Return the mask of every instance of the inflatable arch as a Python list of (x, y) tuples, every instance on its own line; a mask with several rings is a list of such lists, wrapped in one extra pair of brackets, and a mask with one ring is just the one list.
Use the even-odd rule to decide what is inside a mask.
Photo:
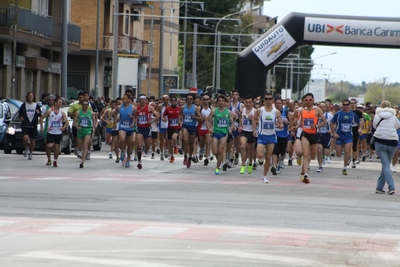
[(365, 47), (380, 48), (400, 48), (400, 18), (365, 17), (310, 14), (298, 13), (290, 13), (278, 24), (277, 24), (238, 55), (236, 66), (236, 75), (235, 88), (238, 89), (241, 96), (252, 95), (253, 97), (264, 96), (266, 87), (267, 75), (268, 70), (270, 69), (299, 46), (309, 44), (340, 46)]

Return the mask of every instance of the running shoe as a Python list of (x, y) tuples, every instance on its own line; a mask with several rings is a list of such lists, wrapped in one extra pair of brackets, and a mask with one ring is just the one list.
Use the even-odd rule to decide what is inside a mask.
[(261, 160), (258, 160), (258, 165), (263, 165), (265, 163)]
[(238, 165), (239, 163), (239, 157), (236, 157), (235, 155), (234, 164), (234, 165)]
[(297, 165), (300, 166), (301, 166), (302, 162), (302, 157), (300, 156), (301, 157), (297, 157)]
[(129, 168), (130, 166), (130, 161), (128, 159), (125, 165), (126, 168)]
[(142, 169), (142, 163), (140, 161), (137, 166), (138, 169)]
[(362, 157), (362, 161), (365, 161), (366, 160), (366, 156), (364, 154)]
[[(240, 169), (240, 174), (244, 174), (245, 170), (246, 170), (246, 166), (244, 166), (242, 165)], [(249, 165), (249, 167), (250, 167), (250, 166)]]
[(268, 181), (266, 176), (265, 175), (262, 179), (263, 183), (269, 183), (269, 181)]
[(323, 168), (320, 166), (317, 171), (318, 173), (319, 171), (319, 173), (323, 171)]
[(356, 168), (356, 161), (352, 161), (352, 165), (351, 168)]
[(48, 165), (48, 166), (52, 164), (52, 161), (51, 160), (47, 160), (49, 161), (45, 164), (47, 165)]
[(160, 160), (163, 161), (164, 161), (164, 154), (162, 152), (160, 155)]
[(208, 166), (209, 162), (209, 160), (210, 159), (206, 158), (204, 160), (204, 166)]
[(193, 161), (189, 158), (187, 162), (187, 163), (186, 167), (189, 168), (191, 167), (191, 162)]
[(183, 164), (184, 165), (186, 166), (188, 161), (188, 158), (186, 157), (184, 157)]
[(308, 184), (310, 183), (309, 178), (307, 174), (306, 173), (303, 177), (303, 183)]
[(57, 161), (54, 161), (53, 163), (53, 167), (58, 167)]
[(301, 173), (300, 177), (300, 181), (303, 182), (304, 178), (304, 173)]
[(121, 165), (124, 166), (125, 156), (124, 154), (121, 154), (120, 158), (121, 162)]
[(82, 161), (79, 166), (79, 168), (83, 168), (84, 167), (84, 163)]
[(389, 195), (394, 195), (395, 194), (395, 190), (394, 189), (390, 189), (387, 193)]
[(77, 156), (78, 158), (82, 158), (82, 152), (80, 151), (78, 151), (78, 155)]
[(183, 152), (183, 151), (180, 147), (178, 150), (179, 154), (181, 154), (182, 156)]
[(126, 165), (129, 160), (127, 156), (123, 158), (125, 159), (122, 161), (121, 160), (121, 164), (123, 167), (126, 166)]
[(168, 158), (168, 151), (166, 149), (164, 152), (164, 158)]
[(171, 156), (170, 160), (168, 161), (171, 163), (173, 163), (175, 159), (174, 156)]
[(178, 146), (175, 146), (174, 149), (174, 154), (178, 154)]
[(386, 191), (385, 191), (381, 189), (376, 189), (375, 193), (378, 194), (386, 194)]
[(248, 175), (249, 173), (250, 175), (253, 171), (253, 166), (250, 164), (247, 168)]
[(210, 157), (210, 161), (213, 161), (214, 158), (212, 154)]
[(252, 169), (255, 170), (257, 169), (257, 163), (254, 162), (252, 166)]
[(27, 157), (29, 153), (29, 150), (27, 149), (25, 149), (23, 155), (25, 157)]
[(272, 166), (270, 170), (273, 175), (277, 175), (277, 171), (275, 166)]
[(86, 156), (86, 160), (90, 160), (90, 152), (88, 152)]
[(32, 160), (32, 153), (29, 153), (28, 156), (28, 160)]
[(325, 155), (322, 159), (322, 165), (326, 165), (326, 158)]
[(291, 166), (293, 165), (292, 160), (293, 159), (289, 159), (288, 161), (288, 165)]
[(198, 160), (199, 158), (199, 161), (203, 160), (203, 153), (200, 153), (199, 156)]
[(227, 171), (228, 168), (228, 164), (225, 162), (223, 165), (223, 171)]
[(347, 170), (345, 169), (342, 170), (342, 175), (348, 175), (347, 172)]
[(120, 162), (120, 158), (118, 156), (115, 161), (115, 163), (119, 163)]
[(327, 163), (330, 164), (331, 164), (331, 157), (329, 155), (327, 158)]
[(216, 168), (215, 171), (215, 175), (219, 175), (220, 173), (220, 172), (219, 168)]
[(109, 159), (112, 159), (113, 157), (113, 155), (110, 151), (108, 155)]
[(160, 148), (157, 148), (156, 151), (157, 154), (160, 154)]
[(151, 158), (151, 159), (155, 159), (155, 156), (153, 152)]

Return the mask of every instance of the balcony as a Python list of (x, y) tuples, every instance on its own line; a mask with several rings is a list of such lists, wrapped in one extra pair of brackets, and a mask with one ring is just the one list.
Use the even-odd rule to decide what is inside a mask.
[[(122, 36), (118, 36), (118, 53), (124, 54), (128, 54), (137, 55), (143, 59), (146, 60), (150, 57), (152, 49), (152, 45), (149, 47), (150, 42), (141, 40), (135, 37)], [(103, 49), (107, 51), (112, 51), (114, 47), (114, 40), (112, 35), (107, 35), (105, 36), (104, 37), (104, 45)]]
[[(76, 51), (80, 50), (81, 36), (81, 27), (78, 25), (73, 24), (69, 22), (68, 21), (67, 28), (67, 34), (68, 50), (72, 51)], [(53, 43), (52, 45), (54, 48), (61, 47), (62, 37), (62, 22), (60, 21), (54, 21), (53, 34)]]
[[(43, 46), (51, 44), (51, 40), (53, 36), (53, 18), (39, 14), (23, 8), (18, 8), (18, 18), (17, 22), (18, 28), (17, 35), (18, 41), (23, 43), (36, 45)], [(15, 9), (13, 5), (6, 7), (0, 7), (0, 37), (9, 40), (13, 40), (13, 33), (15, 14)]]

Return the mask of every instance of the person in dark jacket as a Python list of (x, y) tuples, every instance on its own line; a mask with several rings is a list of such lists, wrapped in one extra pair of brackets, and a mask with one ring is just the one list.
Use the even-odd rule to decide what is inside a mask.
[(41, 115), (41, 110), (40, 106), (36, 101), (36, 97), (34, 92), (28, 92), (26, 96), (26, 101), (21, 106), (19, 110), (19, 116), (21, 123), (21, 128), (23, 137), (23, 141), (25, 149), (24, 153), (24, 157), (28, 157), (30, 161), (32, 158), (32, 153), (34, 149), (35, 145), (35, 140), (38, 134), (37, 130), (37, 126), (39, 119)]

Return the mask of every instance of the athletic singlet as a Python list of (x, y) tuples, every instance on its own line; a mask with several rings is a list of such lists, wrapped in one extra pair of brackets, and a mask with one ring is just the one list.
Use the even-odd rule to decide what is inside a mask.
[(230, 118), (230, 114), (228, 109), (226, 107), (222, 112), (218, 109), (220, 108), (216, 108), (214, 112), (214, 122), (213, 126), (214, 130), (214, 133), (219, 134), (228, 134), (229, 130)]
[(92, 112), (89, 110), (87, 110), (87, 113), (84, 113), (82, 109), (80, 109), (78, 115), (78, 125), (83, 128), (92, 128), (93, 123), (92, 120)]
[[(288, 124), (284, 124), (283, 122), (283, 129), (279, 128), (276, 128), (277, 137), (280, 138), (287, 138), (289, 135)], [(284, 107), (281, 112), (281, 115), (282, 123), (284, 119), (288, 120), (287, 115), (287, 111)]]
[(132, 106), (132, 104), (131, 104), (127, 107), (124, 106), (126, 105), (121, 105), (119, 112), (120, 118), (119, 129), (122, 130), (129, 131), (133, 131), (133, 129), (131, 126), (133, 122), (133, 118), (132, 119), (131, 116), (133, 117), (134, 114)]
[[(203, 109), (202, 107), (201, 111), (201, 115), (202, 117), (206, 117), (207, 118), (211, 112), (211, 109), (210, 108), (206, 109)], [(200, 130), (208, 130), (208, 128), (207, 128), (205, 120), (203, 120), (202, 119), (201, 124)]]
[(276, 115), (276, 109), (273, 107), (272, 111), (269, 111), (269, 112), (265, 110), (265, 107), (262, 107), (260, 111), (259, 126), (259, 134), (266, 135), (276, 135), (275, 127)]
[(162, 129), (167, 129), (168, 127), (168, 121), (165, 121), (165, 123), (162, 119), (164, 113), (167, 107), (163, 104), (165, 103), (162, 103), (162, 108), (160, 113), (159, 124), (159, 128)]
[[(319, 128), (318, 127), (318, 131), (322, 134), (326, 134), (329, 133), (330, 129), (330, 122), (333, 116), (331, 116), (333, 115), (327, 112), (324, 112), (324, 117), (326, 118), (327, 124)], [(319, 118), (318, 123), (321, 123), (322, 121), (322, 119), (320, 119)]]
[(61, 128), (63, 124), (62, 122), (63, 116), (62, 117), (63, 111), (60, 109), (58, 113), (59, 114), (55, 114), (53, 107), (50, 114), (50, 115), (48, 118), (48, 128), (47, 132), (54, 135), (58, 135), (62, 134)]
[(197, 114), (196, 113), (195, 105), (192, 105), (190, 108), (186, 105), (184, 105), (183, 110), (183, 124), (187, 126), (196, 126), (196, 120), (193, 115)]
[[(237, 110), (239, 111), (239, 115), (240, 113), (241, 109), (240, 111), (241, 104), (239, 101), (236, 107), (233, 107), (232, 105), (232, 101), (230, 104), (229, 110), (234, 113), (236, 113), (236, 109)], [(235, 120), (234, 119), (234, 124), (237, 128), (239, 124), (239, 118)]]
[(317, 115), (316, 114), (316, 110), (314, 106), (313, 108), (310, 112), (306, 109), (302, 110), (302, 127), (303, 131), (310, 134), (314, 134), (317, 133), (317, 129), (311, 127), (317, 125), (318, 121)]
[(255, 109), (253, 107), (250, 112), (251, 113), (247, 113), (245, 108), (242, 112), (242, 130), (246, 132), (253, 132), (252, 117), (254, 117), (254, 113)]
[(163, 114), (163, 116), (167, 116), (168, 118), (168, 128), (173, 129), (180, 129), (179, 121), (179, 117), (181, 108), (178, 106), (170, 106), (168, 107), (167, 107)]
[[(158, 126), (157, 122), (152, 122), (151, 125), (151, 131), (154, 132), (158, 132)], [(154, 115), (153, 114), (149, 115), (151, 116), (151, 121), (155, 120), (154, 119)]]
[(150, 116), (149, 107), (146, 103), (145, 107), (140, 107), (140, 104), (137, 108), (137, 127), (144, 128), (149, 128), (151, 127), (150, 122)]
[(113, 128), (114, 124), (114, 117), (112, 116), (112, 112), (113, 112), (112, 108), (108, 108), (105, 112), (106, 112), (105, 120), (110, 120), (110, 124), (108, 124), (107, 123), (106, 128), (111, 129), (109, 128)]

